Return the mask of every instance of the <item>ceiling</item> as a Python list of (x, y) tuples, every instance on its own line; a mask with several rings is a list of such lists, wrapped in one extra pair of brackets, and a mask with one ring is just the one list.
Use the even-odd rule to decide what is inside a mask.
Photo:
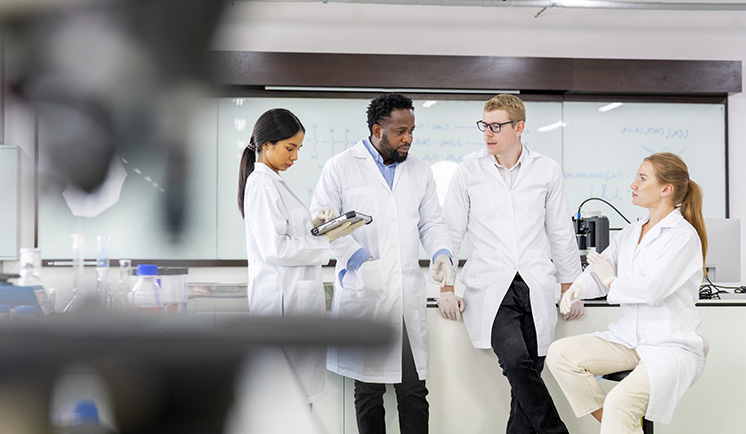
[(632, 1), (620, 0), (614, 1), (592, 0), (232, 0), (236, 2), (304, 2), (327, 3), (357, 3), (380, 4), (425, 5), (450, 6), (512, 7), (553, 8), (613, 9), (648, 10), (697, 11), (746, 11), (746, 3), (741, 1), (709, 2), (705, 1), (693, 2), (669, 1), (656, 1), (638, 0)]

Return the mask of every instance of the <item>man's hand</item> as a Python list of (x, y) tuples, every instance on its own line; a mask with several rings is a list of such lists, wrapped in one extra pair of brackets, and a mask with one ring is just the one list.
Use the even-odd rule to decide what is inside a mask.
[(464, 310), (465, 306), (463, 298), (456, 296), (453, 290), (453, 286), (445, 286), (451, 290), (446, 289), (441, 292), (437, 302), (441, 315), (446, 319), (459, 321), (461, 318), (461, 313)]
[(444, 254), (440, 254), (435, 259), (431, 267), (432, 277), (434, 281), (440, 283), (441, 288), (446, 285), (450, 285), (453, 283), (451, 280), (453, 276), (453, 269), (450, 258)]
[(564, 320), (571, 320), (580, 319), (584, 313), (584, 305), (580, 297), (582, 293), (582, 286), (576, 282), (571, 285), (569, 289), (562, 293), (559, 304), (560, 312), (562, 315)]

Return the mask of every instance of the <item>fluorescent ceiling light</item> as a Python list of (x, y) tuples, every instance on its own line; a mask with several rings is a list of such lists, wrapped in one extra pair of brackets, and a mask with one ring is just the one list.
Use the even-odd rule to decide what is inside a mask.
[(519, 94), (519, 90), (474, 89), (426, 89), (404, 88), (369, 88), (347, 87), (320, 87), (298, 86), (265, 86), (265, 90), (272, 91), (305, 91), (328, 92), (355, 92), (378, 93), (398, 92), (401, 93), (443, 93), (466, 94), (491, 94), (495, 95), (500, 93)]
[(424, 108), (428, 108), (436, 104), (438, 102), (434, 100), (428, 100), (424, 102), (423, 101), (422, 107)]
[(541, 127), (536, 130), (539, 132), (545, 132), (553, 130), (562, 127), (566, 126), (566, 123), (562, 122), (563, 121), (559, 121), (554, 123)]
[(599, 112), (606, 112), (619, 107), (623, 105), (624, 104), (619, 102), (615, 102), (603, 106), (598, 109)]

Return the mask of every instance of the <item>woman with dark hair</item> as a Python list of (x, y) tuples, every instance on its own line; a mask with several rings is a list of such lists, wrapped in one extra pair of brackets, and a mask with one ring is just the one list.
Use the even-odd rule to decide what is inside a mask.
[[(314, 220), (303, 202), (279, 174), (291, 167), (298, 158), (298, 152), (302, 146), (305, 130), (299, 119), (286, 109), (273, 109), (262, 114), (256, 123), (250, 141), (242, 156), (239, 176), (238, 205), (245, 222), (248, 258), (248, 297), (250, 314), (258, 316), (322, 316), (325, 311), (325, 300), (321, 269), (330, 259), (330, 243), (340, 237), (351, 233), (362, 224), (344, 224), (322, 236), (312, 236), (310, 232), (312, 227), (336, 216), (328, 210), (322, 210)], [(304, 388), (309, 402), (314, 402), (325, 395), (325, 348), (301, 348), (285, 347), (284, 349)]]
[[(591, 414), (601, 422), (601, 434), (641, 433), (640, 417), (657, 422), (668, 423), (685, 392), (698, 378), (704, 367), (708, 344), (697, 332), (700, 322), (695, 305), (703, 275), (704, 258), (707, 250), (707, 239), (702, 211), (702, 190), (689, 176), (686, 165), (676, 154), (658, 153), (645, 158), (631, 186), (633, 204), (648, 209), (647, 217), (624, 228), (601, 255), (593, 251), (588, 257), (589, 266), (560, 299), (560, 311), (567, 314), (576, 300), (607, 295), (608, 303), (620, 305), (621, 319), (610, 325), (608, 331), (560, 339), (550, 346), (546, 362), (578, 417)], [(593, 377), (628, 370), (632, 372), (607, 395)]]

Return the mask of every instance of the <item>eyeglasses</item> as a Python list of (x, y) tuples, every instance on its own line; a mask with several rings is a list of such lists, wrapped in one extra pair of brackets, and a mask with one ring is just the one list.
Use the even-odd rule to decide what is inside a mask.
[(515, 121), (509, 121), (501, 123), (492, 123), (488, 124), (481, 120), (476, 122), (477, 127), (480, 131), (484, 132), (487, 130), (488, 126), (492, 132), (496, 134), (500, 132), (502, 126), (513, 123)]

